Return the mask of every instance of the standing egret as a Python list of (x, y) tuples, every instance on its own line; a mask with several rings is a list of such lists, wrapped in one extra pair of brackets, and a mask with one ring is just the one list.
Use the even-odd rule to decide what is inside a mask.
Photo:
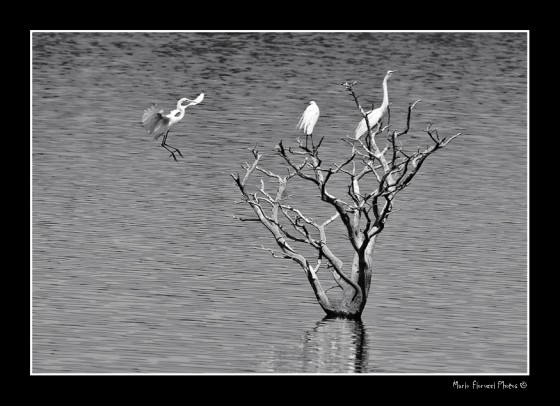
[(307, 137), (311, 135), (311, 141), (314, 127), (316, 124), (320, 115), (320, 111), (318, 106), (314, 101), (310, 101), (308, 106), (300, 118), (297, 126), (298, 130), (303, 130), (306, 136), (306, 149), (307, 147)]
[[(383, 101), (380, 107), (371, 111), (367, 114), (368, 122), (370, 129), (373, 129), (382, 119), (386, 113), (389, 105), (387, 84), (387, 80), (392, 76), (395, 71), (388, 70), (385, 76), (382, 86), (383, 86)], [(365, 118), (363, 118), (356, 128), (354, 135), (355, 139), (358, 139), (362, 136), (367, 133), (367, 127)]]
[[(204, 93), (201, 93), (196, 99), (192, 100), (185, 98), (181, 98), (177, 103), (177, 109), (173, 110), (168, 115), (163, 114), (163, 110), (158, 110), (156, 104), (154, 104), (145, 110), (142, 117), (142, 123), (147, 132), (153, 136), (154, 141), (163, 135), (162, 146), (170, 152), (176, 162), (178, 162), (175, 156), (174, 151), (182, 157), (180, 150), (165, 143), (166, 141), (170, 127), (183, 119), (187, 107), (200, 103), (204, 97)], [(189, 102), (185, 106), (181, 104), (185, 102)]]

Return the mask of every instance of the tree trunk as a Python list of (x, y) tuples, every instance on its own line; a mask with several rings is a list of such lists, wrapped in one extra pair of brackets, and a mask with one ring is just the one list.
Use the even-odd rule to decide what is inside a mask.
[(373, 249), (376, 239), (376, 235), (370, 241), (366, 249), (354, 254), (350, 279), (358, 285), (362, 291), (358, 295), (353, 287), (342, 279), (338, 281), (343, 290), (342, 295), (340, 303), (330, 306), (334, 309), (324, 309), (328, 316), (340, 317), (356, 319), (360, 319), (362, 313), (366, 304), (369, 292), (373, 270)]

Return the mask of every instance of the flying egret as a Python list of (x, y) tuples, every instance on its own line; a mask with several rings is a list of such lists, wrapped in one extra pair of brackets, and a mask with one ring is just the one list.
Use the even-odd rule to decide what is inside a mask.
[[(201, 93), (197, 98), (193, 100), (186, 98), (181, 98), (177, 103), (177, 108), (168, 114), (163, 114), (164, 110), (158, 110), (157, 105), (155, 104), (145, 110), (142, 117), (142, 123), (147, 132), (153, 136), (154, 141), (163, 135), (161, 146), (168, 150), (171, 154), (176, 162), (178, 162), (175, 156), (174, 151), (182, 157), (180, 150), (165, 143), (166, 141), (170, 127), (183, 119), (187, 107), (200, 103), (204, 97), (204, 93)], [(184, 102), (189, 102), (185, 105), (183, 105)]]
[(302, 130), (306, 136), (306, 149), (307, 147), (307, 137), (311, 135), (311, 141), (314, 127), (316, 124), (320, 115), (320, 111), (318, 106), (314, 101), (310, 101), (308, 106), (302, 115), (301, 115), (297, 126), (298, 130)]
[[(367, 114), (368, 122), (370, 129), (373, 129), (382, 119), (386, 113), (389, 105), (387, 84), (387, 80), (392, 76), (395, 71), (388, 70), (385, 76), (382, 86), (383, 86), (383, 101), (380, 107), (371, 111)], [(358, 139), (362, 136), (367, 133), (367, 127), (365, 118), (363, 118), (356, 128), (354, 135), (355, 139)]]

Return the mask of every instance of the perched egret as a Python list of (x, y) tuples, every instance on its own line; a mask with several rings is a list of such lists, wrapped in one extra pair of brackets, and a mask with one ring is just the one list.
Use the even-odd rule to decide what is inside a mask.
[[(200, 103), (204, 97), (204, 93), (201, 93), (196, 99), (191, 100), (187, 98), (181, 98), (177, 103), (177, 108), (168, 114), (163, 114), (164, 110), (158, 110), (157, 105), (155, 104), (145, 110), (142, 117), (142, 123), (147, 132), (152, 135), (154, 141), (163, 135), (162, 146), (170, 152), (176, 162), (178, 162), (175, 156), (174, 152), (176, 152), (182, 157), (180, 150), (165, 143), (166, 141), (170, 127), (183, 119), (187, 107)], [(184, 102), (189, 102), (185, 105), (183, 105)]]
[(297, 126), (298, 130), (302, 130), (306, 136), (306, 149), (307, 147), (307, 137), (312, 135), (314, 127), (316, 124), (320, 115), (320, 111), (318, 106), (314, 101), (310, 101), (308, 106), (300, 118)]
[[(389, 105), (387, 84), (387, 80), (392, 76), (395, 71), (388, 70), (385, 76), (382, 86), (383, 86), (383, 101), (380, 107), (369, 112), (367, 114), (368, 121), (370, 129), (373, 129), (382, 119), (386, 113)], [(356, 128), (354, 134), (355, 140), (367, 133), (367, 127), (365, 118), (363, 118)]]

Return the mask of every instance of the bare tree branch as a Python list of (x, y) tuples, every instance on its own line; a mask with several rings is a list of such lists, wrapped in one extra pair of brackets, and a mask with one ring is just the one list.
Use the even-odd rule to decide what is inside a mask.
[(261, 221), (257, 218), (244, 218), (236, 216), (232, 214), (230, 214), (233, 218), (239, 220), (243, 222), (251, 221), (256, 222), (258, 222)]

